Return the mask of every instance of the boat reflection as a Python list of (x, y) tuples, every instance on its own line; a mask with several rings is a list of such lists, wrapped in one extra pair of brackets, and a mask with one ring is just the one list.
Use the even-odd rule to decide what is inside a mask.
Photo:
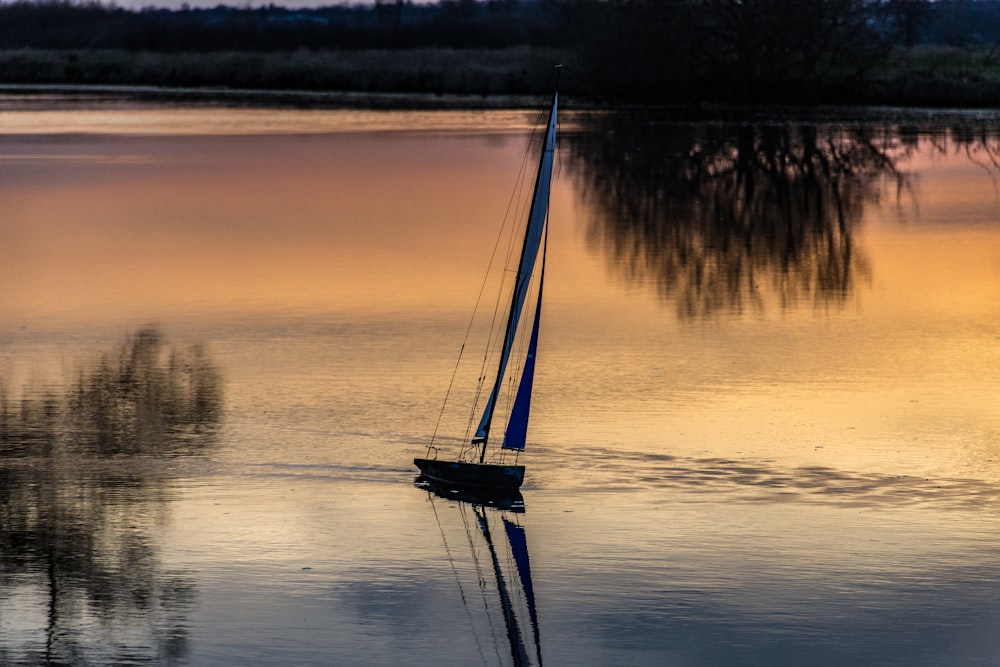
[[(447, 532), (436, 507), (442, 497), (460, 510), (466, 541), (470, 549), (471, 561), (480, 589), (483, 621), (477, 622), (473, 617), (474, 596), (466, 595), (460, 573), (456, 568), (455, 575), (476, 640), (485, 642), (486, 632), (495, 639), (501, 625), (491, 614), (498, 602), (502, 617), (502, 625), (509, 647), (511, 663), (516, 666), (543, 665), (539, 626), (526, 535), (518, 516), (524, 513), (523, 499), (519, 491), (497, 492), (451, 488), (420, 476), (415, 479), (415, 485), (426, 490), (435, 514), (445, 547), (454, 567), (458, 561), (447, 537)], [(495, 590), (486, 591), (489, 580), (495, 583)], [(526, 618), (530, 626), (530, 633), (523, 625)], [(494, 539), (502, 532), (505, 539)], [(492, 577), (486, 572), (492, 569)]]
[(442, 498), (514, 512), (523, 513), (524, 509), (523, 497), (517, 489), (513, 489), (485, 487), (469, 487), (445, 484), (419, 474), (414, 481), (415, 486), (425, 489)]
[(166, 458), (204, 450), (214, 444), (222, 403), (221, 383), (215, 367), (201, 347), (169, 348), (159, 330), (143, 328), (113, 353), (105, 354), (66, 390), (51, 389), (15, 400), (7, 384), (0, 384), (0, 613), (0, 655), (5, 664), (172, 664), (187, 661), (187, 616), (194, 603), (195, 590), (190, 573), (162, 567), (154, 536), (165, 520), (164, 506), (169, 500), (171, 474)]

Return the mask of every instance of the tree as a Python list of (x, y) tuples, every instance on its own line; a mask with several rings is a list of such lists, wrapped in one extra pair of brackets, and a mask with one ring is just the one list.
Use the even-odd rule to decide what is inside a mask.
[(871, 69), (883, 62), (891, 43), (880, 26), (884, 25), (884, 6), (867, 0), (645, 0), (583, 0), (580, 52), (603, 89), (645, 90), (662, 100), (699, 98), (735, 101), (802, 101), (831, 98), (844, 89), (859, 85)]
[(931, 6), (928, 0), (886, 0), (885, 7), (887, 17), (899, 38), (906, 47), (913, 46), (917, 39), (918, 31), (929, 23), (931, 16)]

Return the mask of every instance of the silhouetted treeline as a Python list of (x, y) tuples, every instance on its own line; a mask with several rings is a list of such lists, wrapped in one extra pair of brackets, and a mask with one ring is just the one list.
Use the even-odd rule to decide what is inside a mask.
[(922, 43), (996, 45), (1000, 40), (1000, 0), (885, 0), (881, 2), (850, 0), (760, 0), (756, 2), (713, 0), (692, 3), (685, 0), (443, 0), (436, 4), (416, 4), (402, 0), (376, 0), (376, 4), (292, 9), (273, 4), (258, 8), (239, 8), (221, 3), (213, 8), (127, 10), (108, 3), (61, 0), (18, 1), (0, 4), (0, 48), (112, 48), (172, 51), (394, 48), (500, 48), (512, 46), (571, 46), (594, 38), (629, 37), (616, 43), (627, 50), (637, 40), (656, 41), (662, 54), (678, 48), (667, 39), (680, 37), (700, 52), (712, 48), (712, 34), (722, 41), (739, 38), (751, 49), (750, 35), (740, 35), (740, 25), (755, 29), (754, 40), (772, 43), (771, 51), (806, 48), (802, 41), (825, 37), (817, 28), (862, 27), (869, 35)]
[(1000, 3), (993, 0), (938, 0), (933, 3), (913, 3), (920, 6), (917, 11), (919, 17), (914, 32), (915, 42), (927, 44), (966, 45), (980, 45), (993, 48), (1000, 44)]
[[(0, 65), (0, 82), (147, 83), (158, 85), (219, 85), (321, 89), (348, 84), (352, 90), (402, 90), (424, 92), (539, 92), (528, 71), (552, 64), (548, 59), (554, 53), (567, 65), (566, 92), (572, 95), (661, 102), (846, 102), (979, 104), (996, 98), (1000, 85), (1000, 0), (557, 0), (446, 0), (427, 5), (401, 0), (380, 0), (373, 5), (291, 9), (275, 6), (128, 10), (104, 4), (46, 0), (0, 4), (0, 50), (9, 55)], [(167, 62), (138, 71), (126, 63), (94, 64), (76, 53), (66, 66), (33, 58), (30, 53), (75, 51), (172, 54), (249, 53), (270, 56), (257, 73), (225, 63), (215, 71)], [(438, 89), (448, 75), (475, 66), (481, 52), (540, 50), (503, 64), (502, 85), (493, 81), (474, 91), (464, 82), (460, 91)], [(395, 53), (382, 67), (343, 74), (342, 54), (379, 50)], [(414, 68), (415, 50), (462, 50), (468, 52)], [(923, 51), (935, 45), (969, 48), (929, 59)], [(302, 53), (325, 54), (325, 58), (292, 59)]]
[[(993, 46), (1000, 45), (1000, 1), (996, 0), (744, 0), (610, 0), (577, 3), (578, 41), (574, 46), (594, 87), (612, 95), (631, 95), (645, 89), (645, 98), (659, 101), (842, 102), (908, 103), (910, 95), (924, 103), (980, 103), (996, 92), (996, 70), (1000, 65)], [(983, 47), (989, 58), (959, 64), (960, 72), (947, 71), (954, 63), (925, 62), (923, 48), (956, 42), (950, 35), (965, 35), (965, 44)], [(959, 92), (948, 84), (960, 75), (967, 89)]]
[(274, 5), (253, 9), (220, 5), (209, 9), (186, 8), (177, 10), (154, 8), (133, 11), (94, 2), (78, 3), (63, 0), (46, 0), (0, 5), (0, 48), (41, 48), (52, 49), (89, 48), (163, 51), (220, 51), (243, 50), (264, 51), (306, 49), (352, 49), (442, 47), (451, 48), (500, 48), (519, 45), (552, 45), (560, 39), (561, 10), (557, 1), (497, 0), (481, 2), (451, 0), (434, 5), (417, 5), (406, 2), (382, 2), (373, 6), (341, 6), (310, 9), (289, 9)]

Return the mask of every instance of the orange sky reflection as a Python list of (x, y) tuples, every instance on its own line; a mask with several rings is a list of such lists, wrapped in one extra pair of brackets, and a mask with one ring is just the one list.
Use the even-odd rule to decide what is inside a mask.
[[(479, 275), (518, 168), (523, 142), (512, 142), (486, 165), (478, 161), (479, 152), (462, 150), (469, 139), (403, 138), (390, 144), (369, 136), (327, 135), (308, 137), (268, 137), (236, 142), (223, 138), (157, 140), (141, 144), (98, 140), (73, 144), (72, 149), (96, 159), (54, 160), (40, 170), (34, 163), (18, 170), (8, 159), (0, 168), (16, 172), (0, 187), (5, 209), (0, 277), (7, 288), (1, 307), (8, 318), (71, 311), (109, 315), (116, 313), (141, 317), (181, 309), (227, 306), (233, 308), (383, 308), (396, 301), (413, 302), (422, 292), (446, 297), (469, 292), (467, 270)], [(123, 160), (138, 149), (144, 160)]]
[[(556, 166), (545, 323), (542, 337), (536, 390), (538, 419), (530, 436), (542, 442), (662, 452), (680, 456), (780, 457), (782, 465), (826, 465), (892, 473), (905, 453), (908, 472), (930, 464), (964, 475), (985, 460), (1000, 460), (995, 400), (1000, 367), (1000, 203), (994, 174), (956, 155), (899, 165), (915, 172), (914, 187), (897, 200), (892, 185), (867, 209), (854, 240), (872, 268), (844, 303), (823, 311), (805, 303), (787, 311), (771, 303), (761, 312), (723, 315), (706, 321), (679, 322), (674, 305), (661, 299), (650, 285), (626, 283), (609, 268), (602, 248), (592, 246), (585, 228), (588, 216), (568, 174)], [(135, 325), (181, 317), (191, 320), (290, 312), (362, 318), (446, 316), (460, 328), (469, 314), (527, 144), (525, 133), (404, 132), (171, 136), (7, 136), (0, 148), (0, 285), (0, 325), (9, 329), (46, 323)], [(385, 391), (377, 372), (386, 349), (359, 347), (353, 366), (345, 396)], [(420, 378), (422, 400), (446, 383), (451, 362), (435, 359), (397, 359), (386, 376), (397, 382), (401, 365)], [(302, 403), (329, 404), (342, 377), (326, 369)], [(283, 358), (267, 377), (279, 380), (292, 362)], [(960, 441), (940, 433), (949, 424), (962, 424)], [(411, 340), (412, 348), (423, 351), (439, 340)], [(303, 369), (317, 366), (312, 356), (300, 360)]]

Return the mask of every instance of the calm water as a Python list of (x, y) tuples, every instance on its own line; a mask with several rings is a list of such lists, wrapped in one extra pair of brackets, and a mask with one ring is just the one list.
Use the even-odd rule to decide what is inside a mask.
[[(442, 498), (414, 485), (413, 456), (422, 454), (434, 427), (494, 239), (528, 149), (536, 111), (429, 112), (228, 108), (12, 95), (0, 101), (0, 664), (511, 664), (516, 657), (552, 665), (1000, 665), (1000, 116), (921, 114), (692, 122), (613, 114), (565, 114), (552, 201), (547, 293), (521, 514)], [(506, 532), (521, 525), (530, 555), (531, 588), (515, 567)]]

